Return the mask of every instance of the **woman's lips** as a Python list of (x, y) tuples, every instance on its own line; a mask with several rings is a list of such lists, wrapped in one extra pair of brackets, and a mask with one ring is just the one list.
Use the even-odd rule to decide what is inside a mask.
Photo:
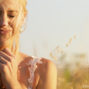
[(6, 34), (10, 32), (12, 30), (0, 30), (0, 34)]

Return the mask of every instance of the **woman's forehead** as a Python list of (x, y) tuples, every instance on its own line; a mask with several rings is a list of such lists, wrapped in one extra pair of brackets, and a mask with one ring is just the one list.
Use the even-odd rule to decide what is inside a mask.
[(14, 9), (19, 10), (20, 6), (19, 0), (0, 0), (0, 7), (2, 7), (6, 9)]

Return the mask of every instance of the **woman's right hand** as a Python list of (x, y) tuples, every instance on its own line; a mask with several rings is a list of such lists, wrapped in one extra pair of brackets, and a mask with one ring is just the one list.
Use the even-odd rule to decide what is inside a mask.
[(1, 73), (0, 76), (0, 89), (5, 89), (5, 87), (3, 83), (2, 82)]

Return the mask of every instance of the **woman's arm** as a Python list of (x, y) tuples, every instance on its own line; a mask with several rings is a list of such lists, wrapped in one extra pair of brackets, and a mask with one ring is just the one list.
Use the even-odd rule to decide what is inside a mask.
[(22, 89), (22, 87), (19, 82), (17, 78), (17, 72), (18, 66), (17, 65), (17, 61), (15, 57), (10, 51), (9, 49), (5, 49), (1, 51), (0, 52), (0, 71), (1, 79), (4, 86), (5, 84), (6, 89)]
[(40, 74), (40, 79), (38, 84), (37, 89), (56, 89), (57, 87), (57, 71), (56, 67), (54, 63), (48, 60), (45, 66), (44, 67), (46, 68), (43, 68), (43, 71), (41, 75)]

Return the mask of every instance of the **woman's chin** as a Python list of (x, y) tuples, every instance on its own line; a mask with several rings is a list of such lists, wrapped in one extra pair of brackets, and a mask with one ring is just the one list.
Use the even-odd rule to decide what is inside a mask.
[(5, 49), (3, 48), (8, 48), (9, 47), (11, 42), (7, 40), (1, 41), (0, 39), (0, 50)]
[(0, 42), (4, 42), (8, 40), (12, 37), (10, 33), (4, 35), (0, 34)]

